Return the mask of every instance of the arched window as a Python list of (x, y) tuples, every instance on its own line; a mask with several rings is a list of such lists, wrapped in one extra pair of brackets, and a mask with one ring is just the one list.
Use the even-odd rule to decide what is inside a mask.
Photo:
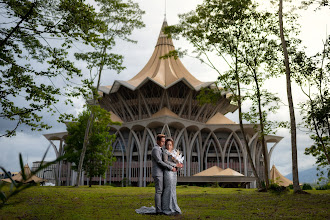
[(181, 136), (181, 137), (177, 143), (178, 144), (174, 144), (175, 147), (176, 145), (176, 149), (179, 150), (181, 154), (185, 157), (184, 162), (184, 167), (180, 169), (179, 168), (178, 175), (179, 176), (186, 176), (186, 158), (187, 160), (186, 155), (187, 155), (186, 152), (186, 144), (185, 140), (183, 136)]
[(191, 156), (190, 170), (190, 174), (191, 176), (199, 172), (200, 172), (200, 155), (198, 139), (196, 138), (192, 147)]
[(136, 141), (134, 137), (133, 136), (131, 144), (131, 148), (129, 164), (129, 181), (132, 182), (138, 182), (139, 180), (139, 172), (140, 168), (139, 163), (140, 159), (138, 146)]
[(125, 163), (125, 146), (121, 138), (119, 137), (118, 137), (115, 142), (113, 146), (112, 152), (115, 157), (116, 157), (116, 161), (112, 163), (112, 166), (110, 166), (109, 174), (110, 178), (110, 184), (111, 182), (112, 181), (117, 182), (122, 181), (123, 177), (124, 179)]
[(242, 157), (243, 155), (235, 139), (233, 137), (232, 140), (231, 139), (230, 144), (227, 151), (227, 168), (230, 168), (238, 172), (242, 173), (244, 170), (243, 163), (243, 159)]
[(218, 150), (214, 141), (215, 140), (209, 139), (205, 153), (205, 169), (207, 169), (213, 166), (220, 166), (220, 156)]
[(145, 145), (144, 160), (144, 164), (143, 177), (144, 175), (143, 181), (143, 185), (146, 186), (146, 183), (149, 182), (153, 181), (152, 174), (152, 162), (151, 155), (152, 149), (154, 146), (154, 142), (153, 144), (152, 140), (148, 134), (146, 140)]

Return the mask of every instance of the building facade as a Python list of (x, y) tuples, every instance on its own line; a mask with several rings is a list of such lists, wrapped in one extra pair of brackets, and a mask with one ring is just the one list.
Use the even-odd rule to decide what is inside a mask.
[[(216, 84), (212, 82), (202, 82), (197, 79), (184, 67), (179, 58), (160, 59), (160, 57), (175, 49), (172, 40), (165, 35), (163, 31), (168, 23), (164, 21), (153, 53), (147, 64), (138, 74), (128, 81), (116, 81), (110, 86), (101, 86), (99, 91), (102, 97), (99, 104), (111, 113), (111, 119), (123, 124), (110, 126), (110, 134), (116, 134), (117, 138), (112, 149), (117, 161), (108, 169), (105, 178), (96, 177), (92, 181), (102, 184), (111, 183), (126, 183), (138, 186), (144, 186), (153, 181), (151, 174), (151, 150), (155, 143), (155, 137), (159, 132), (175, 139), (174, 147), (182, 152), (185, 158), (184, 163), (184, 168), (179, 171), (178, 176), (191, 176), (199, 172), (216, 165), (224, 169), (230, 168), (239, 172), (249, 178), (253, 174), (248, 162), (246, 148), (239, 125), (225, 117), (226, 113), (236, 111), (237, 106), (231, 104), (231, 93), (223, 92), (221, 98), (215, 103), (200, 104), (198, 97), (202, 88), (216, 88)], [(245, 124), (244, 128), (258, 173), (262, 178), (264, 163), (258, 132), (253, 124)], [(61, 133), (43, 135), (49, 140), (58, 156), (63, 155), (66, 132)], [(58, 165), (57, 173), (60, 177), (61, 184), (70, 185), (74, 182), (71, 177), (76, 176), (70, 168), (70, 164), (63, 163)], [(283, 138), (270, 135), (265, 137), (269, 149), (267, 157), (269, 162), (275, 145)], [(53, 141), (59, 141), (59, 144), (55, 145)]]

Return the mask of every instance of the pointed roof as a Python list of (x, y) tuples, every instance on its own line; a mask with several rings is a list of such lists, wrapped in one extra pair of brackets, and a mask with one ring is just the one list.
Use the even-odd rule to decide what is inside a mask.
[(179, 116), (166, 107), (163, 108), (157, 112), (152, 115), (151, 117), (153, 118), (163, 116), (170, 116), (174, 117), (179, 118)]
[(187, 85), (197, 91), (214, 83), (215, 82), (202, 82), (197, 79), (186, 69), (178, 57), (177, 60), (173, 57), (165, 59), (160, 59), (161, 56), (163, 56), (171, 51), (175, 50), (172, 39), (167, 37), (169, 36), (163, 32), (168, 25), (166, 19), (163, 22), (159, 36), (153, 53), (147, 64), (145, 66), (140, 72), (131, 79), (127, 81), (122, 81), (116, 80), (112, 87), (106, 86), (101, 87), (100, 89), (102, 92), (111, 93), (115, 92), (121, 87), (119, 86), (124, 86), (132, 90), (137, 89), (149, 81), (152, 81), (162, 87), (167, 88), (181, 81), (182, 81)]
[(192, 176), (212, 176), (222, 171), (223, 171), (223, 169), (217, 166), (213, 166), (213, 167), (207, 169)]
[(271, 170), (270, 173), (270, 179), (276, 183), (282, 186), (288, 186), (292, 184), (293, 184), (293, 182), (287, 178), (285, 177), (279, 172), (275, 166), (276, 165), (273, 165)]
[(207, 121), (206, 124), (236, 124), (236, 123), (232, 121), (219, 112), (217, 112), (214, 116)]
[[(31, 176), (31, 171), (27, 163), (24, 167), (24, 172), (26, 176), (28, 179), (25, 181), (23, 181), (23, 179), (22, 172), (20, 172), (16, 175), (12, 177), (13, 180), (17, 182), (30, 183), (34, 182), (35, 183), (45, 182), (46, 180), (43, 179), (36, 176), (35, 175)], [(5, 178), (7, 179), (2, 179), (2, 181), (6, 182), (11, 183), (11, 182), (10, 178)]]
[(215, 176), (244, 176), (244, 175), (230, 168), (228, 168), (214, 175)]

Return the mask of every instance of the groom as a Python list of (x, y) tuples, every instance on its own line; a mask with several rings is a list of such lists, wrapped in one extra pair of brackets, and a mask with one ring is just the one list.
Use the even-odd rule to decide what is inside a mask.
[(163, 188), (163, 170), (167, 169), (176, 172), (176, 168), (164, 163), (162, 158), (163, 147), (165, 143), (165, 135), (161, 134), (157, 134), (156, 140), (157, 144), (153, 147), (151, 155), (152, 155), (152, 176), (154, 180), (155, 186), (155, 202), (156, 214), (162, 214), (161, 203), (161, 199)]

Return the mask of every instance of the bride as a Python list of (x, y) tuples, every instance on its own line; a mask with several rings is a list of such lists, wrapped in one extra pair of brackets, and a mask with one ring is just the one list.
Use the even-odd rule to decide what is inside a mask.
[[(169, 170), (165, 170), (164, 173), (164, 188), (162, 196), (162, 209), (164, 214), (168, 215), (177, 214), (181, 214), (181, 211), (177, 203), (176, 189), (177, 179), (177, 172), (174, 172)], [(163, 152), (163, 161), (168, 164), (174, 167), (181, 168), (183, 167), (182, 163), (178, 163), (183, 161), (177, 161), (179, 155), (174, 149), (173, 151), (174, 142), (173, 144), (173, 139), (169, 138), (165, 140), (165, 148)]]

